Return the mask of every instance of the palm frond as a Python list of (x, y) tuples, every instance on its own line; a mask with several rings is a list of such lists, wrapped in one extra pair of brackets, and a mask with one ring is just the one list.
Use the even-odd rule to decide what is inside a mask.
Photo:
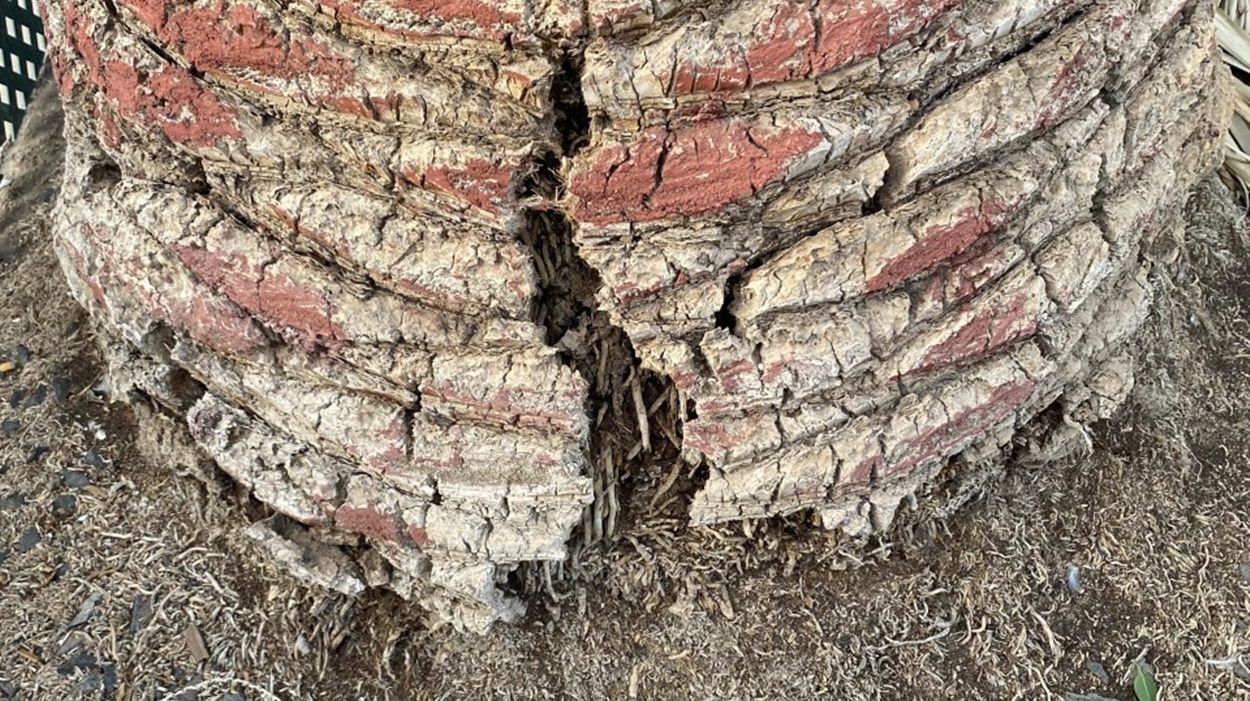
[(1225, 139), (1225, 155), (1221, 172), (1231, 184), (1235, 184), (1241, 191), (1244, 201), (1250, 202), (1250, 0), (1220, 0), (1216, 15), (1216, 33), (1225, 63), (1231, 68), (1236, 97), (1234, 114)]

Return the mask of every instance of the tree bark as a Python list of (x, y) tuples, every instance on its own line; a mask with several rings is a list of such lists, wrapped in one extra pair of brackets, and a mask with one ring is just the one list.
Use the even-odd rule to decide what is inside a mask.
[[(657, 0), (188, 0), (50, 0), (51, 61), (67, 111), (66, 175), (56, 220), (57, 251), (74, 294), (94, 315), (119, 387), (178, 412), (207, 454), (281, 517), (252, 529), (273, 553), (309, 578), (351, 594), (382, 582), (463, 627), (482, 628), (523, 610), (499, 585), (520, 562), (564, 560), (573, 529), (615, 512), (615, 475), (639, 457), (610, 438), (641, 414), (642, 444), (651, 444), (645, 408), (661, 390), (678, 397), (681, 457), (707, 467), (707, 479), (690, 498), (689, 518), (699, 524), (814, 510), (824, 525), (860, 537), (889, 527), (896, 509), (951, 463), (996, 459), (1020, 429), (1044, 411), (1085, 422), (1107, 415), (1128, 390), (1132, 369), (1121, 349), (1151, 300), (1150, 271), (1180, 234), (1179, 209), (1193, 183), (1215, 165), (1230, 104), (1213, 42), (1210, 0)], [(332, 546), (363, 537), (373, 553), (352, 558)]]

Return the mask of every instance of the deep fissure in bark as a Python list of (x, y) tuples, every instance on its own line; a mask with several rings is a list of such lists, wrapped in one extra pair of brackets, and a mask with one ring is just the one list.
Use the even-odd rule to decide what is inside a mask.
[[(590, 140), (591, 120), (581, 87), (582, 54), (580, 49), (562, 51), (551, 90), (556, 148), (540, 151), (528, 166), (515, 194), (519, 201), (535, 200), (539, 203), (524, 210), (519, 238), (531, 252), (540, 282), (530, 318), (544, 329), (546, 343), (557, 349), (560, 357), (590, 384), (585, 411), (593, 423), (587, 453), (595, 496), (570, 539), (569, 568), (548, 562), (526, 562), (508, 577), (504, 589), (529, 594), (549, 593), (549, 583), (576, 575), (578, 557), (587, 549), (611, 537), (621, 517), (617, 504), (625, 498), (627, 476), (653, 456), (640, 448), (645, 445), (658, 449), (669, 440), (654, 420), (639, 422), (639, 416), (675, 394), (670, 379), (642, 368), (629, 336), (595, 305), (604, 281), (579, 254), (574, 238), (576, 223), (566, 207), (565, 169)], [(681, 421), (665, 428), (680, 441)], [(676, 460), (676, 446), (666, 454)], [(643, 407), (634, 406), (640, 397)]]
[(580, 57), (567, 51), (559, 62), (560, 70), (553, 80), (551, 91), (553, 105), (556, 148), (540, 150), (527, 167), (514, 195), (521, 202), (537, 198), (538, 204), (525, 208), (519, 237), (529, 250), (538, 269), (539, 293), (533, 303), (531, 320), (545, 328), (546, 344), (554, 346), (569, 332), (581, 324), (587, 324), (594, 311), (594, 299), (602, 283), (597, 273), (578, 256), (573, 237), (574, 220), (559, 205), (565, 194), (562, 172), (562, 161), (573, 157), (589, 138), (589, 119), (580, 84)]

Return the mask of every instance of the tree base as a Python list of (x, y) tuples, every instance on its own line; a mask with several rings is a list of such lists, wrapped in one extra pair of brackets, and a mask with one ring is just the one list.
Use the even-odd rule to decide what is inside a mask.
[[(304, 578), (349, 594), (384, 584), (464, 628), (483, 629), (524, 609), (502, 586), (523, 562), (564, 562), (575, 530), (584, 543), (613, 533), (623, 483), (666, 443), (707, 476), (681, 494), (695, 525), (813, 512), (823, 526), (861, 539), (890, 529), (898, 509), (952, 470), (976, 472), (1031, 441), (1038, 454), (1055, 454), (1116, 405), (1130, 380), (1119, 351), (1148, 310), (1151, 266), (1169, 259), (1186, 193), (1215, 164), (1230, 103), (1211, 39), (1210, 2), (902, 3), (889, 14), (877, 2), (825, 4), (786, 19), (787, 3), (744, 2), (699, 16), (664, 3), (628, 8), (593, 1), (581, 9), (546, 4), (499, 37), (479, 26), (471, 41), (444, 42), (455, 22), (416, 33), (417, 17), (367, 4), (329, 16), (298, 3), (287, 12), (243, 1), (170, 7), (60, 0), (49, 13), (69, 144), (56, 228), (58, 254), (75, 295), (96, 320), (120, 394), (144, 395), (184, 419), (201, 450), (280, 517), (254, 527), (255, 538)], [(723, 47), (745, 40), (745, 68)]]

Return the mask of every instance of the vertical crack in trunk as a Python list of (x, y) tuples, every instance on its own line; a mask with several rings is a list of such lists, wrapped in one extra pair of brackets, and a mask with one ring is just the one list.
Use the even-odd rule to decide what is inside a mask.
[(552, 85), (554, 143), (536, 155), (516, 194), (518, 200), (534, 202), (524, 212), (519, 238), (530, 249), (540, 284), (530, 318), (544, 329), (546, 343), (557, 349), (563, 361), (578, 371), (588, 384), (586, 411), (591, 420), (591, 434), (585, 449), (595, 495), (569, 542), (569, 569), (563, 563), (527, 562), (516, 573), (509, 585), (529, 593), (554, 592), (553, 583), (576, 574), (579, 556), (587, 549), (611, 537), (619, 524), (623, 484), (643, 462), (658, 455), (676, 459), (680, 448), (681, 422), (659, 418), (659, 408), (676, 395), (670, 379), (642, 368), (629, 336), (596, 305), (603, 282), (597, 271), (580, 256), (575, 240), (576, 224), (566, 205), (565, 174), (573, 158), (590, 142), (591, 117), (583, 97), (581, 83), (582, 56), (580, 50), (563, 52), (559, 61), (560, 70)]
[[(594, 301), (601, 284), (599, 276), (578, 254), (573, 238), (575, 222), (561, 206), (565, 193), (562, 173), (564, 160), (571, 158), (588, 141), (589, 119), (580, 84), (580, 57), (566, 52), (561, 58), (560, 69), (552, 84), (554, 119), (552, 143), (535, 154), (515, 194), (518, 200), (533, 202), (523, 212), (519, 238), (530, 250), (539, 280), (539, 292), (534, 301), (530, 319), (544, 328), (546, 343), (556, 347), (572, 345), (574, 339), (565, 336), (586, 326), (595, 314)], [(565, 350), (566, 361), (572, 359)]]

